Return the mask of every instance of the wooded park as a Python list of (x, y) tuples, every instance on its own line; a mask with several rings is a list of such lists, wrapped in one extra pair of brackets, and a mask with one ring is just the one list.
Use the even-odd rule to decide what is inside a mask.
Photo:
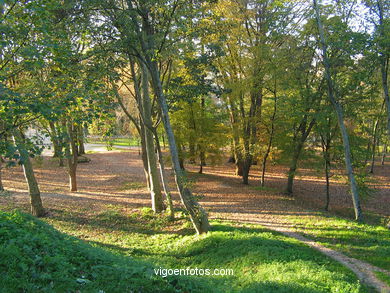
[(389, 85), (390, 35), (390, 0), (384, 0), (85, 0), (0, 0), (0, 229), (0, 292), (308, 292), (390, 292), (390, 108)]

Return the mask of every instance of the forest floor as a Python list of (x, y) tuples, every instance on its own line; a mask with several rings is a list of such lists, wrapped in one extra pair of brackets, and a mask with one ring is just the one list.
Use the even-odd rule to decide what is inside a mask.
[[(373, 284), (381, 279), (389, 285), (390, 255), (390, 232), (382, 226), (390, 219), (390, 163), (377, 167), (369, 185), (376, 192), (362, 200), (362, 206), (369, 224), (357, 224), (349, 220), (353, 214), (351, 199), (348, 193), (348, 187), (342, 179), (331, 181), (331, 196), (330, 213), (321, 211), (324, 204), (324, 180), (316, 171), (309, 169), (301, 169), (296, 178), (294, 188), (294, 199), (284, 194), (287, 168), (275, 166), (268, 169), (265, 188), (259, 187), (259, 170), (257, 166), (253, 167), (249, 186), (241, 185), (240, 177), (234, 176), (234, 165), (225, 163), (221, 166), (207, 166), (203, 168), (204, 174), (198, 174), (196, 166), (188, 165), (187, 169), (194, 192), (213, 219), (248, 222), (259, 224), (303, 241), (308, 245), (329, 253), (340, 251), (332, 256), (342, 262), (351, 267), (360, 278), (386, 292), (389, 288), (383, 287), (384, 283)], [(141, 161), (137, 150), (87, 154), (91, 159), (90, 163), (78, 165), (78, 180), (79, 192), (73, 193), (68, 192), (68, 177), (65, 168), (58, 168), (56, 160), (46, 157), (34, 161), (36, 173), (41, 189), (43, 202), (49, 212), (49, 218), (63, 215), (64, 211), (77, 211), (78, 217), (87, 220), (89, 213), (104, 210), (111, 206), (115, 206), (125, 212), (130, 212), (150, 205), (149, 196), (145, 186), (145, 181)], [(9, 209), (17, 207), (28, 211), (29, 205), (26, 185), (21, 168), (17, 166), (3, 170), (3, 182), (10, 195), (0, 197), (0, 205)], [(180, 205), (176, 192), (174, 192), (175, 206)], [(175, 190), (173, 179), (170, 185), (171, 190)], [(348, 262), (357, 266), (355, 271)], [(359, 270), (363, 275), (359, 276)]]

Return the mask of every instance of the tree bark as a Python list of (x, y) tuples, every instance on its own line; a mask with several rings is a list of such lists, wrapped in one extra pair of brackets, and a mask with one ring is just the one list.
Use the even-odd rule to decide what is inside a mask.
[(375, 123), (373, 135), (372, 142), (372, 149), (371, 160), (371, 164), (370, 168), (369, 173), (373, 174), (374, 172), (375, 159), (377, 143), (378, 141), (378, 131), (379, 119), (377, 119)]
[[(165, 131), (167, 135), (177, 188), (182, 202), (188, 212), (193, 225), (197, 233), (199, 234), (208, 232), (210, 227), (207, 214), (193, 196), (187, 185), (186, 179), (185, 175), (180, 167), (178, 151), (172, 127), (170, 121), (168, 106), (163, 90), (158, 65), (156, 59), (152, 54), (155, 52), (154, 37), (154, 29), (148, 18), (143, 18), (141, 26), (137, 17), (134, 13), (131, 15), (132, 21), (135, 26), (138, 40), (142, 48), (143, 56), (139, 56), (140, 62), (145, 62), (150, 72), (154, 92), (161, 109), (162, 119)], [(126, 0), (130, 10), (133, 9), (133, 2), (130, 0)]]
[(266, 165), (268, 157), (270, 153), (273, 141), (274, 134), (275, 128), (275, 120), (277, 109), (277, 96), (276, 87), (276, 83), (275, 81), (274, 98), (274, 102), (273, 113), (271, 119), (271, 127), (269, 140), (267, 146), (267, 148), (262, 161), (262, 167), (261, 182), (261, 186), (264, 187), (265, 183), (265, 179)]
[(162, 153), (161, 147), (157, 133), (157, 131), (155, 131), (154, 136), (155, 139), (158, 156), (158, 160), (160, 168), (160, 174), (163, 188), (166, 198), (167, 202), (168, 212), (170, 219), (170, 220), (174, 220), (174, 210), (172, 198), (169, 188), (167, 175), (166, 174), (164, 160)]
[(325, 171), (326, 187), (326, 201), (324, 209), (327, 211), (329, 210), (330, 198), (330, 169), (331, 165), (330, 156), (330, 151), (331, 135), (328, 131), (325, 138), (322, 134), (321, 139), (322, 151), (324, 162)]
[(350, 185), (355, 214), (355, 218), (358, 222), (362, 220), (362, 212), (359, 198), (358, 189), (354, 174), (352, 163), (351, 152), (350, 147), (349, 136), (346, 128), (344, 123), (344, 119), (343, 110), (337, 99), (335, 91), (335, 87), (332, 79), (330, 63), (328, 59), (326, 42), (324, 32), (321, 21), (319, 8), (317, 2), (317, 0), (313, 0), (313, 4), (316, 16), (316, 19), (319, 33), (325, 71), (325, 76), (327, 81), (328, 89), (328, 96), (331, 103), (336, 113), (340, 130), (342, 136), (345, 156), (345, 163)]
[(84, 133), (82, 125), (79, 125), (77, 129), (77, 133), (78, 149), (78, 155), (85, 155), (84, 135)]
[(303, 144), (300, 140), (295, 146), (294, 148), (293, 155), (288, 173), (287, 189), (286, 190), (287, 194), (291, 196), (293, 195), (293, 187), (296, 171), (299, 158), (303, 147)]
[(22, 133), (19, 130), (15, 129), (13, 131), (13, 139), (16, 147), (19, 153), (21, 162), (22, 164), (25, 177), (28, 187), (30, 197), (31, 211), (32, 215), (39, 217), (45, 216), (45, 211), (43, 207), (38, 183), (35, 176), (32, 164), (30, 160), (28, 152), (26, 149), (25, 144)]
[(153, 134), (151, 130), (152, 126), (152, 122), (151, 118), (152, 112), (150, 99), (149, 92), (149, 81), (147, 67), (143, 64), (141, 64), (142, 76), (142, 108), (143, 114), (142, 116), (144, 125), (145, 137), (145, 145), (147, 156), (149, 176), (150, 176), (150, 189), (152, 204), (152, 208), (155, 213), (159, 213), (164, 209), (159, 178), (156, 161), (156, 156), (154, 148), (154, 143)]
[(176, 145), (174, 134), (172, 129), (168, 112), (168, 107), (165, 96), (164, 96), (158, 69), (156, 62), (149, 59), (148, 63), (151, 74), (154, 91), (156, 95), (161, 108), (163, 124), (167, 135), (173, 167), (175, 174), (175, 179), (181, 200), (183, 204), (189, 213), (192, 222), (195, 229), (198, 234), (207, 233), (210, 228), (207, 214), (193, 196), (190, 190), (187, 186), (186, 178), (180, 166), (179, 160), (179, 156)]
[[(387, 127), (388, 137), (390, 140), (390, 101), (388, 85), (388, 76), (389, 58), (390, 54), (388, 48), (384, 47), (380, 52), (380, 56), (381, 74), (383, 94), (386, 105), (387, 113)], [(377, 0), (377, 4), (379, 20), (379, 32), (382, 39), (386, 38), (386, 34), (384, 24), (385, 26), (384, 11), (383, 3), (381, 0)]]
[(146, 141), (145, 134), (146, 132), (145, 127), (143, 123), (140, 123), (140, 131), (141, 151), (141, 157), (142, 159), (144, 172), (147, 184), (147, 187), (149, 192), (151, 191), (151, 187), (150, 182), (151, 182), (148, 164), (148, 157), (146, 149)]
[(383, 147), (383, 149), (381, 161), (381, 162), (382, 167), (385, 163), (385, 160), (387, 151), (387, 147), (386, 143)]
[(64, 128), (66, 128), (67, 134), (67, 141), (65, 145), (65, 154), (67, 162), (68, 171), (69, 179), (69, 187), (71, 192), (76, 192), (77, 190), (77, 176), (76, 171), (77, 173), (78, 153), (77, 155), (78, 150), (76, 142), (76, 131), (74, 123), (70, 121), (64, 121), (63, 124), (64, 124)]

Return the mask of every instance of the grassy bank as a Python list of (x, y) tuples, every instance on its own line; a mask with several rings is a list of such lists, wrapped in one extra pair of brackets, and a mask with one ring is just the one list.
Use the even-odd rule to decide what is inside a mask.
[(295, 229), (302, 234), (330, 248), (341, 251), (347, 255), (367, 262), (371, 264), (390, 271), (390, 230), (383, 226), (360, 223), (350, 220), (324, 214), (318, 212), (318, 216), (304, 216), (296, 217), (292, 216), (287, 218), (290, 222), (295, 224)]
[[(12, 273), (0, 277), (1, 284), (6, 284), (7, 292), (22, 290), (33, 293), (36, 289), (61, 291), (65, 287), (68, 291), (79, 290), (86, 292), (123, 292), (130, 289), (135, 290), (142, 288), (142, 292), (338, 292), (369, 292), (360, 285), (354, 274), (339, 264), (293, 239), (269, 231), (258, 226), (247, 225), (237, 226), (221, 222), (213, 222), (213, 232), (200, 236), (190, 235), (191, 231), (188, 221), (184, 217), (171, 224), (165, 216), (155, 216), (147, 209), (126, 214), (112, 206), (107, 206), (107, 211), (91, 214), (85, 219), (85, 214), (75, 211), (59, 211), (45, 220), (55, 226), (61, 233), (33, 218), (19, 213), (1, 213), (0, 222), (1, 255), (0, 266)], [(195, 276), (171, 276), (164, 278), (157, 276), (152, 268), (181, 269), (194, 268), (211, 270), (211, 275)], [(234, 275), (213, 275), (215, 269), (233, 269)], [(68, 234), (85, 239), (87, 243), (78, 241)]]

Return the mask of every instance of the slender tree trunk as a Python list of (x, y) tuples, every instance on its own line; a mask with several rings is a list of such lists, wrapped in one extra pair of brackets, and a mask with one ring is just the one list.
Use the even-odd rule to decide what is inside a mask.
[(201, 146), (199, 144), (199, 164), (200, 168), (198, 173), (201, 174), (203, 173), (203, 167), (206, 166), (205, 155), (205, 153)]
[(323, 153), (325, 171), (326, 187), (326, 201), (324, 209), (327, 211), (329, 210), (330, 198), (330, 169), (331, 165), (330, 158), (330, 153), (331, 134), (327, 133), (325, 138), (321, 133), (322, 155)]
[(15, 129), (13, 132), (13, 139), (16, 147), (19, 153), (23, 168), (24, 173), (28, 187), (30, 198), (31, 208), (31, 212), (34, 216), (41, 217), (45, 215), (45, 211), (43, 207), (38, 183), (35, 176), (32, 164), (30, 160), (28, 152), (25, 147), (24, 139), (20, 131)]
[[(198, 144), (199, 156), (199, 162), (200, 168), (198, 173), (201, 174), (203, 173), (203, 167), (206, 166), (205, 153), (205, 149), (201, 142)], [(205, 99), (202, 95), (201, 100), (201, 119), (202, 123), (200, 124), (200, 128), (199, 132), (201, 136), (205, 135), (203, 133), (204, 122), (205, 114), (204, 115), (205, 109)], [(202, 45), (202, 50), (204, 49)]]
[(157, 133), (157, 131), (155, 131), (155, 135), (154, 136), (156, 144), (158, 156), (158, 160), (160, 168), (160, 173), (163, 189), (166, 197), (169, 216), (170, 220), (174, 220), (174, 210), (172, 198), (169, 188), (168, 181), (164, 165), (164, 160), (159, 140)]
[(274, 104), (273, 113), (271, 119), (271, 128), (269, 140), (267, 146), (267, 148), (262, 161), (262, 167), (261, 182), (261, 186), (264, 187), (265, 183), (265, 179), (266, 165), (268, 157), (270, 153), (273, 141), (275, 126), (275, 120), (277, 108), (277, 98), (276, 87), (276, 83), (275, 81), (274, 100)]
[(190, 139), (189, 146), (189, 161), (187, 161), (191, 164), (195, 164), (196, 163), (195, 156), (195, 145), (193, 139)]
[(141, 66), (142, 72), (142, 100), (143, 122), (145, 125), (145, 144), (147, 156), (148, 164), (148, 169), (150, 177), (150, 190), (152, 202), (152, 208), (155, 213), (159, 213), (164, 209), (159, 178), (156, 161), (156, 156), (154, 148), (154, 143), (153, 134), (151, 130), (152, 126), (152, 122), (151, 118), (152, 112), (150, 99), (149, 92), (149, 83), (148, 72), (146, 67), (143, 63)]
[(184, 156), (183, 152), (184, 153), (182, 145), (180, 144), (178, 147), (178, 152), (179, 160), (180, 168), (183, 170), (185, 170), (184, 161)]
[(383, 149), (381, 161), (381, 162), (382, 167), (385, 163), (385, 160), (387, 151), (387, 147), (386, 143), (383, 147)]
[(331, 72), (330, 63), (328, 59), (326, 42), (319, 11), (317, 0), (313, 0), (313, 4), (316, 15), (317, 24), (319, 32), (323, 58), (323, 62), (325, 69), (325, 76), (327, 81), (328, 87), (328, 96), (330, 101), (333, 106), (337, 116), (344, 147), (346, 169), (349, 179), (356, 220), (361, 221), (362, 219), (362, 214), (359, 197), (357, 184), (355, 178), (353, 169), (352, 164), (351, 152), (350, 147), (349, 136), (346, 128), (344, 123), (344, 119), (343, 110), (341, 106), (337, 100), (335, 92), (335, 87), (332, 79)]
[(207, 233), (210, 227), (207, 214), (201, 206), (196, 200), (187, 186), (186, 178), (180, 166), (179, 160), (179, 156), (173, 131), (172, 129), (168, 112), (168, 106), (163, 92), (157, 64), (155, 61), (148, 60), (148, 62), (151, 73), (154, 90), (161, 108), (163, 124), (167, 135), (171, 156), (173, 166), (175, 174), (175, 179), (181, 200), (183, 204), (189, 213), (192, 222), (195, 229), (198, 234)]
[(330, 168), (330, 162), (328, 158), (329, 154), (325, 153), (327, 154), (323, 154), (326, 156), (325, 163), (325, 170), (326, 188), (326, 199), (325, 210), (327, 211), (329, 210), (330, 198), (330, 172), (329, 174)]
[(82, 125), (79, 125), (77, 129), (78, 148), (78, 155), (85, 155), (84, 135), (84, 133)]
[[(388, 85), (388, 78), (389, 60), (389, 56), (390, 56), (388, 48), (384, 46), (381, 50), (380, 54), (381, 74), (383, 94), (386, 105), (387, 113), (387, 127), (388, 137), (390, 140), (390, 101)], [(383, 1), (377, 0), (377, 4), (379, 20), (379, 31), (380, 35), (383, 40), (387, 38), (385, 30), (385, 26), (384, 9)]]
[(77, 169), (78, 157), (77, 153), (78, 149), (76, 143), (76, 131), (75, 126), (72, 122), (68, 121), (64, 121), (64, 128), (66, 128), (67, 132), (67, 142), (65, 145), (65, 154), (67, 162), (68, 171), (69, 179), (69, 187), (71, 192), (76, 192), (77, 190), (77, 173), (76, 175)]
[(49, 121), (50, 135), (51, 140), (53, 145), (53, 158), (60, 158), (62, 154), (61, 147), (58, 136), (58, 132), (57, 132), (55, 124), (53, 121)]
[(375, 123), (374, 131), (373, 135), (372, 144), (371, 164), (369, 173), (374, 173), (375, 158), (377, 145), (378, 139), (378, 131), (379, 119), (377, 119)]
[(143, 123), (141, 123), (140, 126), (140, 131), (141, 151), (141, 156), (143, 164), (144, 172), (147, 184), (147, 187), (149, 191), (151, 191), (150, 180), (150, 176), (148, 164), (148, 158), (146, 148), (145, 127)]

